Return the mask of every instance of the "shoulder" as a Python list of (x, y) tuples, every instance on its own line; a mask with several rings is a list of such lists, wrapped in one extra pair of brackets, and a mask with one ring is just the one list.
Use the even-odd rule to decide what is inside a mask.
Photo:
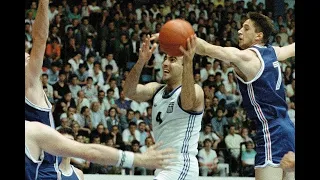
[(73, 166), (74, 170), (78, 176), (80, 180), (84, 180), (84, 176), (83, 172), (79, 169)]

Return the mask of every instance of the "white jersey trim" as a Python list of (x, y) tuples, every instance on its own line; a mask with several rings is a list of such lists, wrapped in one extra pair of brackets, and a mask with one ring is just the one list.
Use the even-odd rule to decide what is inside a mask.
[(33, 103), (25, 96), (25, 103), (32, 107), (41, 111), (46, 111), (48, 112), (52, 110), (52, 106), (47, 97), (45, 93), (44, 92), (45, 99), (48, 106), (49, 107), (41, 107)]
[(257, 55), (260, 61), (261, 61), (261, 65), (260, 69), (256, 75), (252, 80), (248, 81), (243, 80), (240, 76), (239, 77), (235, 70), (234, 71), (235, 76), (239, 79), (242, 83), (247, 84), (253, 83), (255, 81), (261, 76), (264, 70), (265, 66), (264, 61), (260, 53), (257, 49), (253, 48), (247, 48), (254, 51)]

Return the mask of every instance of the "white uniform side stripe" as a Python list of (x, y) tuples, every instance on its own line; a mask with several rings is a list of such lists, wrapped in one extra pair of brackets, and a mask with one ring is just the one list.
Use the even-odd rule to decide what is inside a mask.
[(258, 118), (261, 123), (263, 127), (263, 129), (262, 131), (264, 135), (265, 145), (266, 161), (272, 161), (271, 145), (271, 141), (270, 134), (268, 127), (268, 122), (263, 114), (263, 113), (260, 106), (256, 101), (254, 96), (254, 92), (252, 84), (248, 84), (247, 87), (249, 98), (253, 107), (254, 107), (256, 113)]

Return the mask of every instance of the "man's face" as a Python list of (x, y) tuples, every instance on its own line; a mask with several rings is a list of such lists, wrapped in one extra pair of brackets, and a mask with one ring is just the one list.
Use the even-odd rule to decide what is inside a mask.
[(249, 19), (247, 19), (243, 24), (242, 28), (238, 31), (239, 35), (239, 46), (243, 49), (245, 49), (251, 46), (255, 43), (258, 33), (254, 32), (256, 31), (256, 28), (254, 26), (254, 22)]
[(139, 150), (139, 145), (137, 144), (133, 144), (132, 147), (133, 152), (138, 152)]
[(182, 60), (183, 56), (177, 56), (177, 57), (166, 55), (162, 64), (163, 71), (163, 75), (162, 80), (167, 81), (173, 78), (177, 78), (175, 77), (181, 78), (182, 76), (183, 67), (182, 63), (183, 59)]

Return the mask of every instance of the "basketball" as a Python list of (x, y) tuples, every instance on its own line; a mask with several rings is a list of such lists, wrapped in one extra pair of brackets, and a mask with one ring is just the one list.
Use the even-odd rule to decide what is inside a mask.
[(160, 30), (159, 35), (159, 46), (162, 51), (171, 56), (183, 56), (183, 54), (180, 50), (179, 47), (181, 46), (185, 48), (187, 51), (187, 38), (188, 38), (195, 33), (193, 28), (189, 22), (181, 19), (172, 19), (174, 20), (170, 20), (163, 25)]

